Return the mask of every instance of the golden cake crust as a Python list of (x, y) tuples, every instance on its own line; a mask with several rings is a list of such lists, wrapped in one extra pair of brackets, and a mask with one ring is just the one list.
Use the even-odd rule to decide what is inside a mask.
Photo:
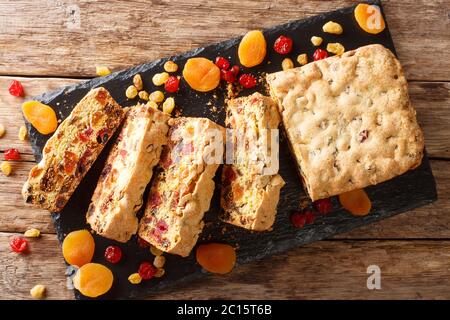
[(114, 101), (107, 90), (101, 87), (92, 90), (77, 104), (70, 114), (59, 126), (53, 135), (47, 142), (43, 150), (42, 159), (37, 165), (32, 168), (22, 190), (22, 194), (27, 203), (55, 212), (61, 211), (110, 138), (119, 126), (124, 116), (124, 109)]
[[(278, 166), (269, 174), (263, 171), (272, 164), (270, 158), (272, 151), (278, 160), (278, 148), (274, 148), (269, 141), (272, 133), (278, 134), (278, 127), (280, 119), (276, 105), (271, 98), (263, 96), (259, 93), (255, 93), (249, 96), (231, 100), (228, 103), (227, 109), (226, 126), (231, 129), (227, 135), (227, 153), (230, 146), (233, 150), (232, 164), (225, 164), (222, 173), (221, 205), (224, 211), (220, 216), (222, 221), (251, 230), (264, 231), (271, 228), (275, 220), (277, 206), (279, 199), (280, 191), (285, 183), (278, 173)], [(277, 131), (272, 132), (273, 128)]]
[[(169, 124), (168, 144), (164, 147), (160, 162), (161, 171), (153, 181), (143, 218), (141, 219), (138, 233), (141, 238), (163, 251), (183, 256), (188, 256), (197, 241), (198, 237), (204, 226), (203, 219), (204, 214), (209, 208), (215, 185), (213, 178), (223, 156), (223, 142), (225, 138), (225, 129), (206, 118), (181, 118), (170, 119)], [(212, 150), (210, 147), (217, 144), (220, 152), (215, 155), (219, 161), (205, 161), (205, 155), (210, 154)]]
[(406, 80), (399, 62), (391, 52), (380, 44), (367, 46), (306, 65), (300, 68), (269, 74), (267, 78), (271, 94), (278, 106), (290, 145), (295, 156), (307, 190), (313, 201), (385, 181), (420, 165), (423, 156), (424, 142), (423, 134), (416, 119), (416, 112), (412, 107), (409, 99)]
[(152, 176), (154, 166), (158, 163), (163, 145), (167, 144), (168, 121), (171, 116), (145, 105), (137, 105), (128, 110), (125, 120), (118, 137), (109, 154), (91, 201), (86, 217), (92, 229), (102, 236), (121, 242), (127, 242), (132, 235), (136, 233), (138, 226), (138, 221), (136, 213), (142, 205), (142, 198), (144, 191)]

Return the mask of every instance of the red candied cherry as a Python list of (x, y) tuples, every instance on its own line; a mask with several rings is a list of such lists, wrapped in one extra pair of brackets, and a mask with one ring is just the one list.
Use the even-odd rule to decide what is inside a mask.
[(224, 80), (229, 83), (232, 83), (236, 81), (236, 78), (234, 74), (231, 70), (223, 70), (223, 69), (220, 71), (221, 79)]
[(324, 59), (328, 57), (328, 52), (322, 49), (318, 48), (314, 53), (313, 55), (314, 61), (316, 61)]
[(332, 208), (332, 204), (330, 198), (325, 198), (327, 199), (321, 199), (314, 202), (314, 206), (317, 211), (322, 214), (327, 214), (331, 212)]
[(144, 280), (148, 280), (152, 278), (156, 274), (157, 270), (151, 263), (147, 262), (142, 262), (139, 267), (138, 272), (142, 279)]
[(112, 246), (108, 246), (105, 250), (105, 254), (104, 255), (106, 260), (111, 263), (115, 264), (119, 262), (121, 260), (122, 256), (122, 252), (120, 247), (111, 245)]
[(239, 78), (239, 82), (243, 87), (247, 89), (252, 88), (256, 86), (257, 82), (256, 78), (253, 75), (249, 74), (242, 74)]
[(222, 70), (228, 70), (229, 66), (230, 68), (230, 63), (226, 58), (219, 56), (217, 58), (216, 56), (215, 64)]
[(166, 91), (172, 93), (173, 93), (177, 92), (179, 88), (179, 84), (180, 80), (175, 76), (170, 76), (166, 81), (164, 85)]
[(14, 160), (20, 160), (21, 158), (20, 153), (17, 149), (13, 148), (9, 149), (4, 152), (4, 156), (5, 160), (9, 161)]
[(287, 54), (291, 52), (293, 44), (293, 40), (290, 38), (283, 35), (282, 35), (276, 39), (274, 43), (274, 49), (277, 53), (282, 54)]
[(19, 97), (23, 97), (24, 95), (24, 90), (22, 85), (21, 82), (17, 81), (18, 80), (13, 80), (10, 85), (8, 89), (9, 93), (14, 96)]
[(10, 241), (10, 246), (13, 251), (17, 253), (25, 252), (28, 247), (28, 242), (26, 239), (19, 237), (13, 237)]
[(232, 73), (236, 76), (238, 75), (240, 71), (240, 67), (237, 65), (233, 65), (230, 70), (231, 70)]
[(295, 211), (297, 212), (292, 213), (290, 217), (290, 220), (294, 227), (299, 228), (305, 227), (304, 226), (306, 222), (306, 216), (301, 212)]
[(307, 209), (304, 213), (305, 217), (305, 222), (306, 224), (310, 224), (314, 223), (315, 219), (315, 216), (313, 212), (308, 210)]
[(150, 246), (150, 243), (143, 239), (144, 238), (138, 237), (137, 240), (138, 244), (140, 248), (146, 248)]

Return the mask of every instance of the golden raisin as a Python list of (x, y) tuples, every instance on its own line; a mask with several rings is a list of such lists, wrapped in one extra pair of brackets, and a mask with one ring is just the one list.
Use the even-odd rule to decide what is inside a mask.
[(164, 66), (164, 70), (167, 72), (176, 72), (178, 70), (178, 66), (175, 62), (168, 60), (170, 61), (165, 62)]
[(165, 269), (161, 268), (158, 268), (154, 276), (154, 277), (158, 278), (162, 277), (165, 273)]
[(143, 90), (144, 91), (140, 91), (139, 94), (138, 93), (140, 99), (147, 101), (149, 100), (149, 95), (147, 91)]
[(128, 278), (128, 281), (133, 284), (137, 284), (141, 283), (142, 279), (142, 277), (138, 274), (140, 273), (135, 273), (131, 274)]
[(133, 78), (133, 84), (138, 91), (141, 91), (143, 88), (143, 82), (141, 77), (140, 74), (136, 74)]
[(173, 97), (168, 97), (164, 102), (162, 108), (164, 113), (171, 114), (175, 106), (175, 101)]
[(95, 248), (95, 243), (93, 238), (91, 234), (88, 230), (78, 230), (69, 233), (65, 238), (63, 242), (62, 247), (63, 255), (67, 263), (80, 267), (90, 262), (93, 256)]
[(236, 260), (236, 254), (234, 248), (230, 245), (218, 243), (210, 243), (198, 246), (196, 253), (196, 258), (198, 263), (206, 270), (213, 273), (224, 274), (229, 273), (233, 268), (235, 264)]
[(156, 103), (161, 103), (164, 99), (164, 93), (161, 91), (153, 91), (149, 96), (149, 100), (154, 101)]
[(28, 134), (27, 131), (26, 126), (22, 125), (19, 130), (19, 135), (18, 133), (19, 140), (24, 141), (26, 140)]
[(110, 69), (106, 66), (96, 66), (96, 74), (99, 76), (105, 76), (110, 74), (111, 73)]
[(220, 81), (220, 69), (211, 61), (205, 58), (199, 57), (188, 59), (184, 67), (183, 72), (183, 76), (185, 80), (192, 89), (202, 92), (206, 92), (210, 91), (214, 89), (219, 85)]
[(155, 74), (152, 78), (152, 81), (155, 86), (160, 86), (164, 84), (168, 80), (169, 76), (170, 75), (166, 72), (161, 72), (163, 73), (159, 73)]
[(155, 110), (158, 110), (158, 104), (155, 102), (150, 100), (150, 102), (149, 100), (146, 104), (146, 106), (150, 107)]
[(7, 161), (3, 161), (0, 166), (1, 171), (2, 171), (5, 176), (9, 176), (11, 174), (12, 170), (11, 164)]
[(327, 51), (336, 55), (340, 55), (344, 53), (345, 51), (345, 49), (343, 45), (339, 43), (328, 43), (327, 46)]
[(238, 50), (238, 56), (241, 64), (246, 67), (252, 67), (258, 65), (262, 63), (266, 55), (267, 51), (267, 44), (263, 33), (259, 30), (253, 30), (248, 32), (242, 39), (239, 45)]
[(30, 295), (35, 299), (43, 299), (45, 296), (46, 291), (46, 287), (44, 285), (38, 284), (39, 285), (35, 285), (30, 291)]
[(163, 251), (152, 245), (150, 247), (150, 252), (155, 256), (159, 256), (163, 254)]
[(28, 101), (22, 104), (22, 109), (24, 116), (36, 129), (40, 134), (46, 135), (52, 133), (56, 130), (58, 124), (56, 114), (54, 110), (50, 107), (37, 101)]
[(294, 64), (292, 60), (289, 58), (285, 58), (284, 60), (283, 58), (282, 65), (282, 70), (286, 70), (294, 68)]
[(2, 138), (5, 133), (5, 128), (3, 124), (0, 124), (0, 138)]
[(356, 216), (365, 216), (370, 212), (371, 208), (371, 202), (366, 192), (362, 189), (356, 189), (339, 195), (339, 200), (342, 206), (352, 214)]
[(323, 41), (323, 38), (322, 38), (318, 36), (313, 36), (312, 38), (311, 36), (311, 41), (314, 46), (320, 46)]
[(133, 99), (138, 95), (138, 91), (136, 87), (134, 85), (130, 85), (126, 90), (126, 94), (125, 92), (127, 98), (129, 99)]
[(343, 33), (343, 29), (341, 25), (335, 22), (331, 21), (330, 21), (323, 25), (323, 28), (322, 28), (324, 32), (332, 34), (337, 34), (339, 35)]
[(308, 59), (307, 54), (300, 54), (299, 56), (298, 54), (297, 61), (301, 66), (305, 65), (308, 63)]
[(165, 257), (161, 255), (157, 256), (154, 259), (153, 265), (157, 268), (162, 268), (164, 266), (165, 262)]
[(38, 229), (32, 228), (27, 230), (26, 230), (24, 234), (25, 237), (36, 238), (40, 236), (40, 231)]
[(113, 282), (113, 275), (110, 269), (100, 264), (96, 263), (87, 263), (78, 269), (73, 280), (74, 287), (83, 295), (89, 297), (94, 298), (104, 294), (109, 291), (112, 286)]

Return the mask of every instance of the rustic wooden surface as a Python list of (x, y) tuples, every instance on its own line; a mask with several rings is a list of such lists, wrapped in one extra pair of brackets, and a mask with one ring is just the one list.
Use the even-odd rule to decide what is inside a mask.
[[(29, 299), (29, 289), (38, 282), (48, 286), (48, 297), (54, 299), (72, 299), (72, 292), (66, 289), (65, 267), (48, 212), (24, 205), (19, 191), (33, 162), (30, 145), (16, 138), (22, 119), (20, 112), (21, 99), (10, 96), (6, 89), (12, 78), (20, 80), (24, 85), (28, 97), (94, 76), (97, 63), (107, 65), (116, 70), (242, 34), (250, 28), (261, 28), (350, 5), (356, 1), (299, 1), (281, 0), (244, 1), (182, 0), (175, 5), (167, 1), (68, 1), (52, 0), (42, 1), (38, 6), (31, 0), (0, 0), (0, 122), (6, 126), (7, 133), (0, 141), (0, 153), (13, 146), (22, 152), (22, 160), (14, 164), (12, 177), (0, 176), (0, 299)], [(409, 81), (411, 98), (426, 136), (426, 143), (437, 182), (439, 199), (436, 203), (377, 223), (258, 262), (236, 268), (231, 275), (215, 277), (166, 292), (154, 298), (180, 299), (184, 298), (321, 299), (325, 298), (374, 299), (394, 298), (421, 299), (425, 298), (450, 299), (450, 144), (450, 0), (430, 1), (421, 0), (393, 1), (383, 1), (389, 26)], [(26, 255), (10, 253), (8, 239), (31, 227), (39, 228), (44, 234), (42, 238), (31, 241), (31, 253)], [(379, 265), (382, 273), (382, 290), (368, 290), (366, 268), (373, 264)]]

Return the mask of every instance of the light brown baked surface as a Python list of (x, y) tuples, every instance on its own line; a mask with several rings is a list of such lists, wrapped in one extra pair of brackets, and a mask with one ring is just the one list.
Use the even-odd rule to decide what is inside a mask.
[(104, 237), (121, 242), (127, 242), (132, 235), (136, 233), (138, 226), (138, 220), (135, 213), (142, 207), (142, 199), (144, 191), (152, 176), (154, 166), (159, 162), (162, 149), (167, 142), (168, 122), (170, 116), (162, 112), (145, 105), (138, 105), (133, 107), (128, 111), (119, 135), (109, 154), (91, 201), (86, 217), (93, 230)]
[(22, 189), (22, 194), (27, 203), (55, 212), (62, 210), (80, 182), (121, 123), (125, 113), (123, 108), (115, 102), (106, 89), (101, 87), (92, 90), (75, 106), (71, 113), (59, 126), (53, 135), (47, 142), (42, 152), (43, 156), (41, 161), (31, 169), (29, 176)]
[(423, 134), (416, 120), (416, 112), (412, 107), (409, 99), (406, 80), (399, 62), (389, 50), (380, 45), (369, 45), (343, 54), (308, 64), (300, 68), (269, 74), (267, 79), (272, 97), (278, 104), (284, 126), (293, 152), (295, 156), (307, 190), (312, 200), (324, 198), (385, 181), (401, 174), (419, 165), (423, 156), (424, 142)]
[(278, 165), (272, 164), (277, 167), (269, 174), (263, 170), (271, 166), (271, 155), (278, 159), (278, 147), (272, 146), (270, 129), (275, 129), (278, 137), (278, 127), (280, 119), (276, 105), (271, 98), (264, 96), (259, 93), (255, 93), (249, 96), (228, 101), (226, 123), (227, 128), (231, 129), (227, 135), (227, 154), (230, 148), (234, 151), (223, 168), (222, 174), (221, 205), (223, 209), (220, 219), (228, 223), (251, 230), (262, 231), (270, 229), (274, 223), (280, 191), (285, 183), (278, 173)]
[[(150, 191), (143, 218), (141, 219), (138, 234), (142, 238), (163, 251), (183, 256), (188, 256), (197, 241), (199, 235), (203, 228), (204, 224), (202, 220), (205, 212), (208, 211), (215, 186), (213, 178), (223, 156), (223, 144), (225, 140), (225, 129), (206, 118), (191, 118), (183, 117), (170, 119), (169, 124), (168, 144), (164, 147), (160, 162), (161, 172), (155, 177)], [(217, 143), (219, 149), (215, 155), (219, 158), (219, 162), (206, 162), (204, 158), (212, 152), (211, 146)]]

